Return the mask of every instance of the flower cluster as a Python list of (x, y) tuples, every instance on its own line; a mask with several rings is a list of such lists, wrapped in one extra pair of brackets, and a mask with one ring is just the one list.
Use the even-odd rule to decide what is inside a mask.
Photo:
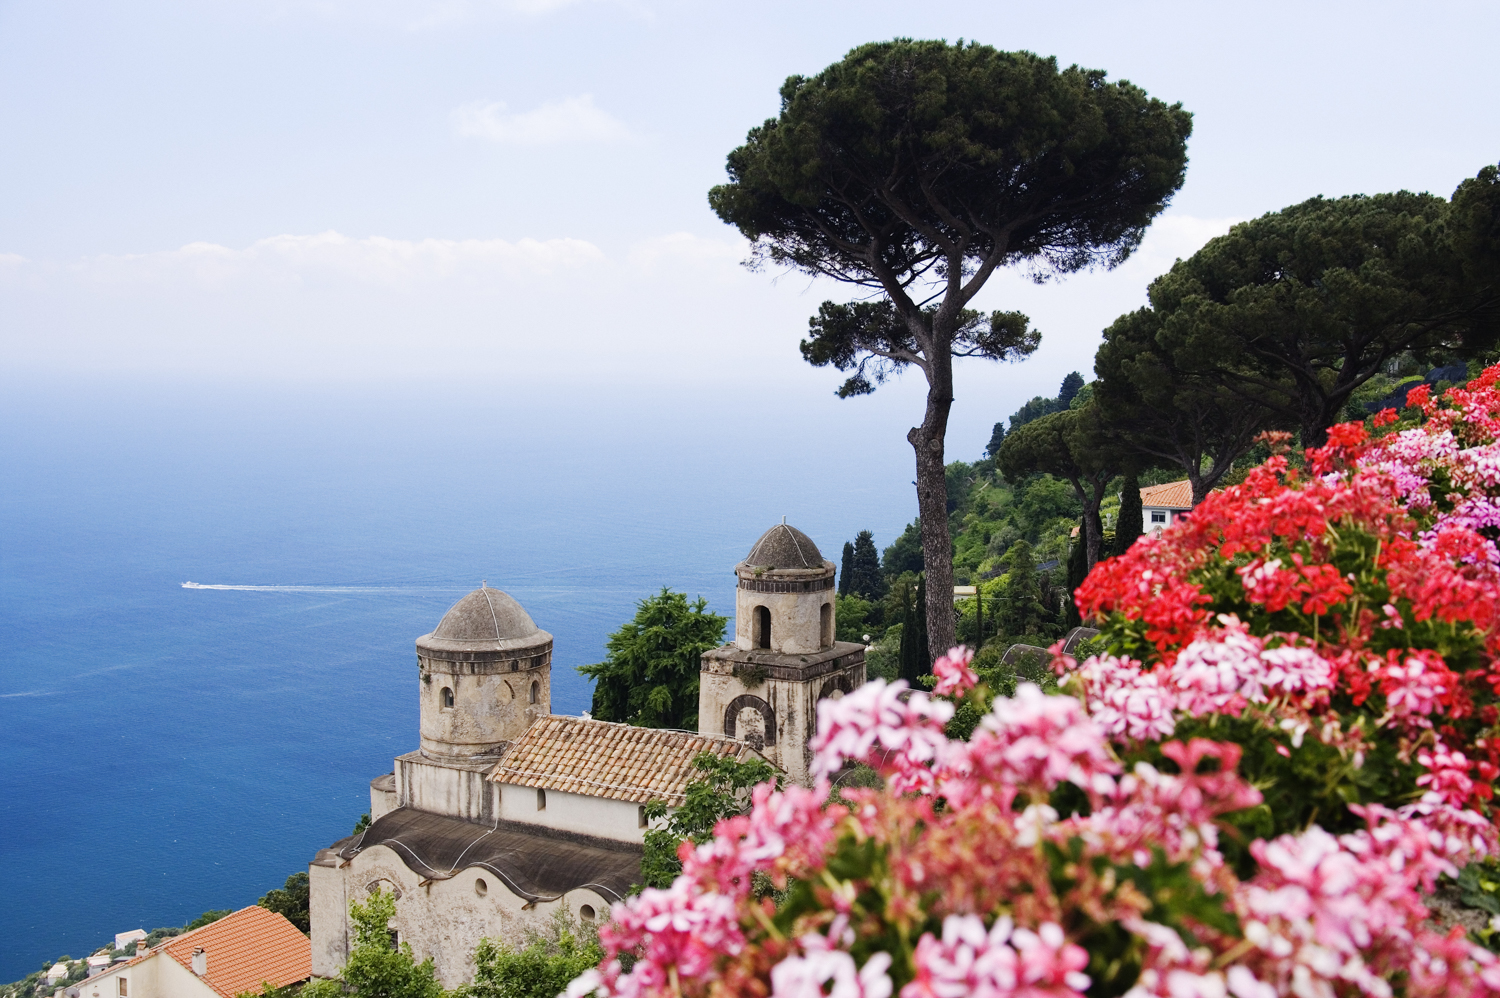
[[(601, 936), (607, 957), (567, 992), (609, 998), (1069, 998), (1096, 993), (1141, 998), (1500, 998), (1500, 960), (1456, 930), (1439, 932), (1424, 901), (1440, 877), (1498, 850), (1488, 805), (1500, 766), (1500, 391), (1500, 366), (1438, 400), (1419, 389), (1408, 396), (1421, 419), (1342, 425), (1298, 467), (1282, 452), (1200, 505), (1186, 520), (1094, 569), (1076, 596), (1111, 650), (1080, 663), (1056, 653), (1065, 696), (1022, 683), (1012, 698), (990, 698), (961, 647), (936, 661), (932, 693), (878, 680), (819, 706), (811, 762), (816, 787), (755, 787), (745, 814), (720, 822), (710, 843), (682, 845), (683, 873), (671, 887), (619, 902)], [(984, 714), (968, 740), (945, 734), (957, 699)], [(879, 787), (830, 787), (855, 766), (872, 770)]]

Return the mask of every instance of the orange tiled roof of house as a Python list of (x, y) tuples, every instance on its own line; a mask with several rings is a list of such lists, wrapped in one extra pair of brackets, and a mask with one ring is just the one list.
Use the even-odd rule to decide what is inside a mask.
[(191, 972), (193, 950), (201, 947), (207, 955), (207, 971), (202, 979), (224, 998), (247, 992), (260, 992), (262, 981), (278, 987), (310, 978), (311, 972), (311, 942), (283, 916), (258, 906), (250, 906), (190, 932), (165, 940), (160, 948)]
[(1142, 506), (1183, 510), (1191, 510), (1193, 506), (1191, 482), (1187, 480), (1140, 488)]
[(678, 805), (685, 799), (685, 787), (697, 774), (691, 761), (704, 750), (745, 762), (754, 752), (748, 744), (738, 740), (580, 718), (551, 715), (538, 719), (509, 747), (489, 778), (502, 783), (643, 803), (657, 798)]

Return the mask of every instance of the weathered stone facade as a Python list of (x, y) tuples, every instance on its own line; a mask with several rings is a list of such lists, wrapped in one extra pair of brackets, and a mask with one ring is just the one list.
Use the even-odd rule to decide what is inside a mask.
[(836, 641), (835, 570), (805, 534), (783, 523), (766, 532), (737, 567), (735, 643), (706, 652), (701, 658), (699, 732), (747, 740), (797, 782), (809, 783), (810, 752), (807, 745), (816, 730), (816, 701), (850, 692), (865, 682), (865, 650), (862, 644)]

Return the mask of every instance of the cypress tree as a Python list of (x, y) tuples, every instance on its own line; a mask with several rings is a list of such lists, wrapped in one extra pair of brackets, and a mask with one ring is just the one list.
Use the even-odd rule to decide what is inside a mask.
[(1074, 594), (1088, 573), (1086, 547), (1082, 540), (1082, 530), (1079, 537), (1071, 542), (1067, 564), (1067, 588), (1068, 592), (1067, 611), (1067, 624), (1070, 628), (1081, 625), (1081, 617), (1074, 600)]
[(1121, 496), (1121, 503), (1115, 530), (1114, 554), (1118, 556), (1125, 553), (1135, 541), (1144, 531), (1142, 503), (1138, 480), (1135, 472), (1125, 475)]
[(906, 679), (911, 688), (920, 688), (919, 679), (931, 672), (931, 664), (926, 623), (926, 597), (925, 574), (919, 575), (914, 600), (909, 587), (906, 594), (900, 655), (900, 678)]
[(854, 545), (850, 542), (846, 542), (843, 547), (841, 568), (837, 592), (839, 596), (848, 596), (850, 592), (850, 582), (854, 560)]
[(1060, 404), (1060, 409), (1068, 408), (1078, 393), (1084, 386), (1085, 382), (1080, 373), (1075, 371), (1067, 375), (1061, 384), (1057, 399)]
[(850, 572), (850, 592), (868, 600), (877, 601), (885, 596), (887, 588), (886, 581), (881, 571), (880, 560), (870, 530), (859, 531), (853, 544), (852, 561), (852, 568)]

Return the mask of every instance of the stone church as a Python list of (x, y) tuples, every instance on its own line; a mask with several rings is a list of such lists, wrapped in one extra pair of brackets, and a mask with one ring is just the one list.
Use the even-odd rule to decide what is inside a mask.
[(445, 989), (472, 979), (472, 954), (481, 937), (521, 942), (528, 927), (541, 927), (560, 906), (586, 921), (599, 919), (638, 882), (647, 802), (682, 803), (695, 757), (706, 750), (742, 761), (760, 754), (797, 781), (806, 782), (818, 699), (843, 695), (865, 681), (864, 646), (835, 640), (835, 570), (806, 535), (783, 522), (767, 530), (737, 567), (734, 642), (704, 653), (701, 659), (699, 732), (651, 729), (550, 713), (552, 639), (510, 595), (483, 585), (453, 605), (432, 632), (417, 639), (419, 748), (396, 758), (393, 771), (371, 781), (371, 825), (319, 852), (310, 865), (312, 974), (332, 977), (348, 958), (352, 937), (348, 906), (376, 889), (395, 893), (397, 910), (391, 931), (421, 959), (431, 955)]

